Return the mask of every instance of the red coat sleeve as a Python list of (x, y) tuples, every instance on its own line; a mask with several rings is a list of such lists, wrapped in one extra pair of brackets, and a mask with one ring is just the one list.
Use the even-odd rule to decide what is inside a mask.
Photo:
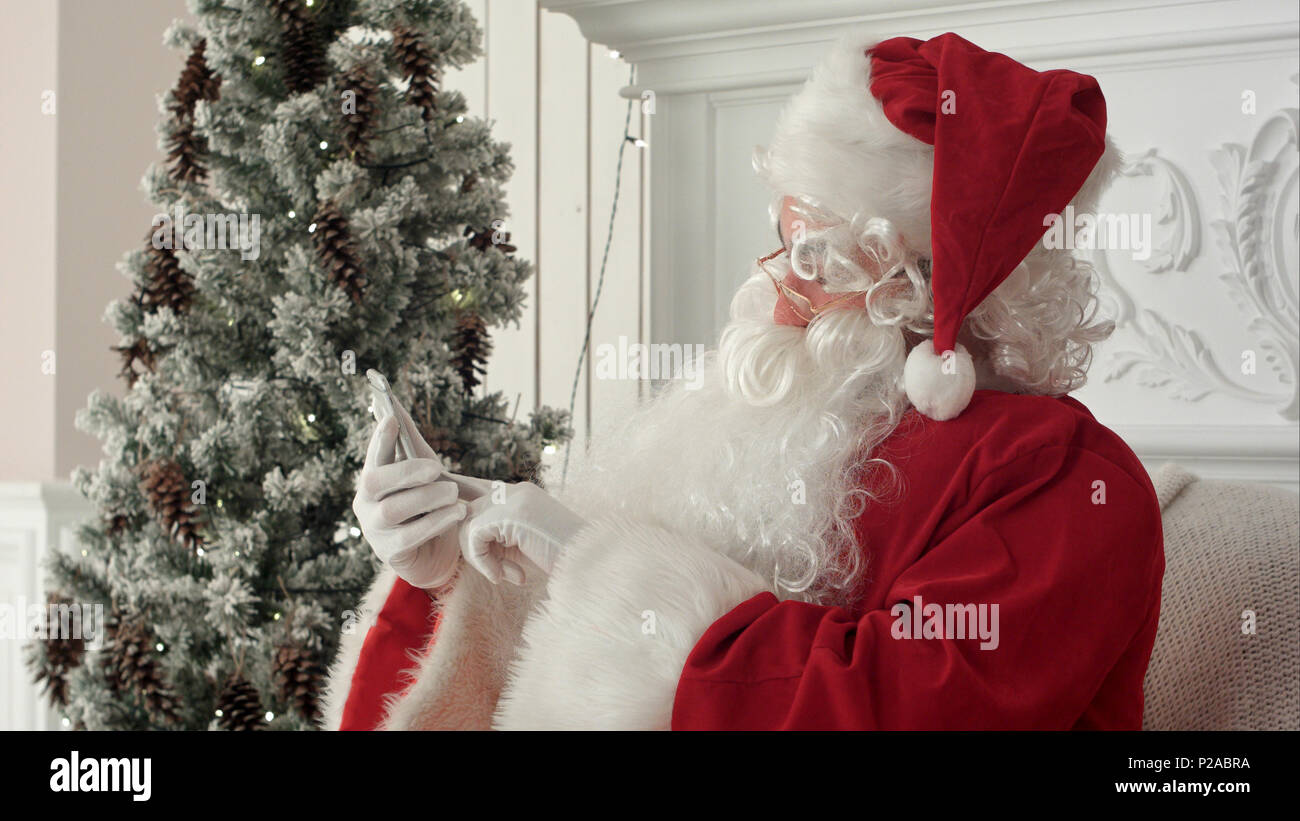
[[(673, 729), (986, 729), (1069, 728), (1076, 725), (1134, 645), (1153, 637), (1163, 562), (1158, 504), (1148, 482), (1087, 449), (1047, 445), (987, 474), (947, 515), (935, 541), (889, 585), (886, 605), (855, 618), (845, 609), (777, 599), (769, 593), (750, 598), (711, 626), (691, 651), (680, 679), (673, 707)], [(989, 626), (996, 605), (997, 647), (982, 650), (980, 638), (903, 638), (895, 604), (907, 603), (908, 621), (917, 596), (924, 605), (985, 605)], [(1136, 673), (1136, 713), (1122, 722), (1140, 724), (1142, 658)], [(1105, 504), (1097, 504), (1098, 481), (1104, 482)], [(868, 554), (889, 549), (889, 545), (865, 545)]]

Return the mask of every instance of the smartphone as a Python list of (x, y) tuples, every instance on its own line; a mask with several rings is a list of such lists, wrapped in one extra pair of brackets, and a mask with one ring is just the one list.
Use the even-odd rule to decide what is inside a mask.
[[(398, 403), (385, 376), (374, 369), (367, 369), (366, 376), (371, 388), (373, 403), (373, 413), (379, 422), (391, 416), (397, 417), (396, 410)], [(413, 458), (416, 452), (410, 433), (399, 417), (398, 436), (396, 447), (395, 461)]]
[[(377, 420), (381, 421), (389, 416), (397, 416), (396, 409), (398, 403), (385, 376), (374, 369), (367, 369), (366, 376), (373, 396), (373, 412)], [(459, 498), (466, 500), (473, 500), (491, 491), (492, 483), (486, 480), (465, 476), (450, 472), (444, 472), (441, 477), (456, 484), (459, 490)], [(416, 453), (410, 431), (401, 421), (399, 416), (398, 439), (395, 445), (395, 461), (413, 458)]]

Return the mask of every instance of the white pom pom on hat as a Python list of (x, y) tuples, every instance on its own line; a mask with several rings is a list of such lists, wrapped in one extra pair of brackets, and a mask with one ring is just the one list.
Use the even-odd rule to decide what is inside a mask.
[(903, 373), (904, 387), (909, 400), (916, 410), (925, 416), (936, 421), (946, 421), (959, 415), (968, 405), (975, 389), (976, 377), (972, 359), (966, 348), (958, 342), (953, 349), (940, 354), (936, 353), (932, 340), (926, 339), (916, 345), (907, 357)]

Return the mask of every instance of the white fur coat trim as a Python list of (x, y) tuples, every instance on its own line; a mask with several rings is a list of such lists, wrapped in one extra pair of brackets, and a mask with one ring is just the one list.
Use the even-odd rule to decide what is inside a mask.
[(481, 574), (464, 564), (449, 593), (441, 597), (440, 625), (431, 651), (416, 659), (419, 666), (410, 673), (415, 682), (398, 697), (390, 698), (381, 730), (488, 730), (506, 679), (507, 670), (518, 645), (525, 618), (539, 592), (540, 584), (520, 587), (509, 584), (493, 584)]
[[(402, 677), (412, 683), (402, 692), (389, 696), (379, 730), (488, 730), (525, 618), (538, 594), (539, 586), (494, 585), (480, 574), (463, 566), (455, 581), (439, 594), (438, 606), (441, 612), (436, 640), (431, 651), (411, 656), (411, 667)], [(364, 598), (359, 619), (352, 632), (344, 635), (327, 681), (321, 727), (338, 730), (364, 640), (398, 578), (386, 567), (376, 578)]]
[[(412, 686), (388, 702), (380, 729), (668, 729), (678, 680), (687, 657), (706, 629), (735, 606), (768, 588), (759, 576), (688, 534), (627, 518), (610, 516), (589, 523), (566, 548), (549, 576), (530, 586), (494, 585), (467, 566), (440, 598), (440, 625), (432, 651), (412, 659)], [(327, 685), (322, 726), (337, 730), (364, 639), (397, 578), (386, 568), (366, 595), (355, 631), (344, 636)]]
[(325, 729), (338, 729), (341, 721), (352, 678), (367, 634), (375, 622), (376, 616), (390, 593), (397, 576), (391, 569), (384, 567), (377, 576), (364, 596), (358, 612), (358, 618), (350, 624), (351, 632), (343, 632), (339, 649), (330, 669), (323, 698), (320, 726)]
[(608, 516), (584, 527), (558, 560), (549, 579), (547, 598), (523, 626), (523, 640), (492, 724), (497, 729), (669, 729), (676, 688), (688, 654), (708, 627), (740, 603), (769, 588), (758, 575), (689, 535), (632, 519)]

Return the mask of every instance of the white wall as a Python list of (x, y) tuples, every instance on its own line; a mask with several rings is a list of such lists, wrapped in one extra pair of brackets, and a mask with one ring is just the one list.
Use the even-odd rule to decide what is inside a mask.
[(0, 247), (6, 249), (0, 259), (0, 367), (5, 375), (8, 401), (0, 404), (0, 478), (48, 478), (54, 476), (54, 379), (41, 372), (42, 351), (54, 349), (54, 265), (55, 245), (56, 115), (44, 113), (45, 94), (56, 91), (58, 5), (1, 0), (0, 18), (6, 21), (0, 33), (0, 141)]
[[(116, 333), (101, 320), (107, 303), (130, 289), (115, 267), (124, 252), (144, 241), (153, 211), (137, 185), (149, 163), (161, 159), (154, 134), (155, 97), (173, 86), (185, 56), (162, 46), (162, 29), (186, 12), (184, 0), (137, 0), (133, 2), (0, 0), (0, 147), (0, 247), (7, 249), (0, 264), (0, 364), (10, 388), (10, 400), (0, 404), (0, 480), (66, 480), (75, 465), (97, 463), (102, 448), (97, 440), (74, 429), (75, 415), (95, 387), (118, 391)], [(54, 352), (54, 374), (42, 371), (44, 352)], [(43, 109), (45, 91), (55, 91), (53, 115)]]

